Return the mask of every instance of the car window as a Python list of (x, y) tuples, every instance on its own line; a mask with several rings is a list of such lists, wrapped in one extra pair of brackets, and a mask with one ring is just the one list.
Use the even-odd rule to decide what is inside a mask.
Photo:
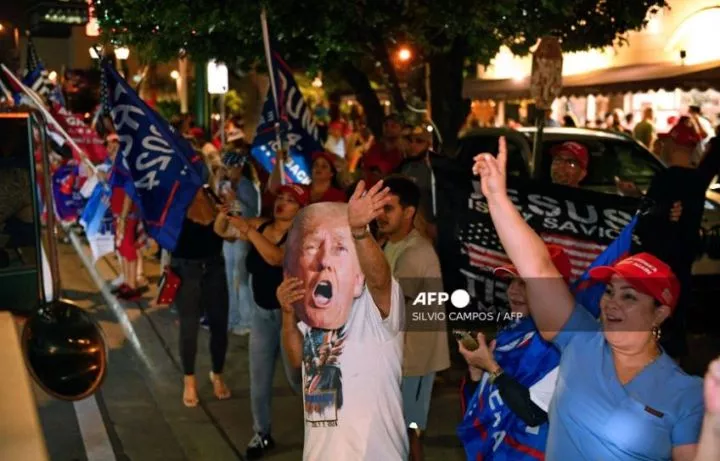
[[(468, 135), (460, 140), (456, 157), (462, 165), (462, 169), (470, 175), (474, 157), (478, 154), (488, 152), (496, 155), (498, 151), (498, 144), (499, 134), (495, 135)], [(528, 171), (527, 162), (522, 153), (524, 145), (521, 140), (509, 135), (506, 139), (508, 151), (507, 174), (511, 177), (528, 178)]]
[[(649, 152), (632, 142), (627, 142), (610, 139), (572, 139), (588, 148), (589, 162), (587, 175), (581, 183), (581, 187), (608, 191), (615, 190), (615, 177), (632, 181), (642, 190), (646, 190), (655, 174), (663, 169), (662, 164)], [(543, 177), (550, 181), (550, 168), (552, 161), (551, 150), (557, 145), (567, 141), (569, 139), (543, 141)]]
[(647, 189), (655, 174), (664, 168), (656, 158), (650, 153), (636, 144), (629, 142), (613, 142), (612, 146), (615, 153), (617, 165), (619, 170), (616, 175), (625, 180), (631, 180), (642, 189)]

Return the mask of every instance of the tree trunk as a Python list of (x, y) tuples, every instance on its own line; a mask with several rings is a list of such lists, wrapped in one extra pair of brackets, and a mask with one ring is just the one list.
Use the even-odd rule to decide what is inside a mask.
[(370, 81), (366, 74), (350, 62), (346, 61), (341, 64), (339, 71), (346, 81), (352, 88), (359, 102), (364, 109), (368, 126), (376, 138), (382, 137), (383, 130), (384, 112), (382, 106), (376, 93), (371, 86)]
[(453, 150), (457, 144), (458, 133), (465, 121), (470, 109), (470, 101), (462, 97), (463, 79), (463, 68), (466, 55), (466, 44), (462, 41), (456, 39), (451, 49), (446, 53), (434, 55), (429, 58), (431, 68), (430, 73), (431, 107), (432, 118), (442, 136), (443, 150)]
[(394, 104), (396, 112), (403, 113), (407, 110), (407, 106), (400, 84), (397, 71), (393, 65), (390, 55), (383, 39), (376, 38), (373, 43), (374, 52), (375, 56), (381, 64), (384, 72), (387, 76), (387, 83), (389, 92)]

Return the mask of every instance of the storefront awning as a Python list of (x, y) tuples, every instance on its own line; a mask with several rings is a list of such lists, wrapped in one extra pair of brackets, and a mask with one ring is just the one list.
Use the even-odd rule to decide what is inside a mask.
[[(563, 77), (563, 96), (579, 96), (593, 94), (604, 94), (655, 91), (662, 89), (669, 91), (679, 88), (687, 91), (694, 89), (703, 91), (711, 88), (720, 90), (720, 60), (694, 65), (684, 65), (671, 63), (649, 64), (610, 68), (577, 75)], [(500, 100), (529, 98), (529, 77), (519, 81), (511, 79), (493, 80), (471, 79), (464, 80), (463, 97), (474, 99), (491, 99)]]

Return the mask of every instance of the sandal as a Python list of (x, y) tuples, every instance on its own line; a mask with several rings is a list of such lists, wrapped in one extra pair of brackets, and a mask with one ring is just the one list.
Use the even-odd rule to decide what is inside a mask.
[(231, 393), (222, 379), (221, 375), (210, 372), (209, 375), (210, 380), (213, 386), (213, 390), (215, 395), (219, 400), (223, 400), (231, 398)]
[(184, 385), (183, 400), (183, 404), (188, 408), (193, 408), (197, 406), (199, 402), (199, 400), (196, 385), (188, 385), (186, 382)]

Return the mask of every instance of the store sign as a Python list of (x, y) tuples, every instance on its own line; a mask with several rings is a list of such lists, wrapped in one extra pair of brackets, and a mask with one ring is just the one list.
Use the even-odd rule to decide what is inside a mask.
[(557, 37), (547, 36), (542, 38), (540, 43), (533, 55), (531, 81), (530, 88), (531, 96), (534, 98), (536, 107), (540, 109), (549, 109), (553, 101), (560, 95), (562, 88), (562, 75), (563, 59), (561, 46)]
[(213, 60), (208, 62), (207, 68), (208, 90), (209, 94), (226, 94), (229, 88), (228, 77), (228, 70), (226, 65)]

